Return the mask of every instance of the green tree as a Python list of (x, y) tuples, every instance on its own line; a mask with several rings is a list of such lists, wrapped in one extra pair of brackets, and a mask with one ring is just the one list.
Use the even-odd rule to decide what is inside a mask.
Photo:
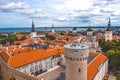
[(48, 35), (47, 33), (46, 38), (49, 40), (55, 40), (56, 38), (56, 37), (52, 35)]
[(115, 41), (107, 42), (103, 39), (101, 39), (100, 38), (99, 43), (101, 47), (103, 52), (105, 52), (105, 54), (109, 59), (109, 67), (110, 71), (115, 71), (120, 70), (120, 41)]
[(24, 36), (20, 39), (23, 40), (27, 39), (26, 36)]

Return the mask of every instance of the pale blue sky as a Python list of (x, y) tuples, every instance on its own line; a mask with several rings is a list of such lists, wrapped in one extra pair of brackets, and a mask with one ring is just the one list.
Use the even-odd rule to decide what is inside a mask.
[(56, 27), (59, 26), (88, 26), (89, 22), (90, 22), (92, 26), (107, 26), (109, 16), (110, 18), (111, 16), (111, 21), (112, 25), (114, 25), (119, 26), (120, 24), (120, 0), (0, 0), (0, 27), (31, 27), (31, 24), (32, 18), (35, 22), (36, 27), (42, 27), (51, 26), (53, 23)]

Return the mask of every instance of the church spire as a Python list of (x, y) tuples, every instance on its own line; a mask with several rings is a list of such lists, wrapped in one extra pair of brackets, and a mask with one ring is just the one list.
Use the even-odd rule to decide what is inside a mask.
[(54, 24), (52, 24), (52, 29), (54, 29)]
[(32, 28), (31, 32), (35, 32), (35, 27), (33, 19), (32, 21)]
[(52, 24), (52, 33), (56, 32), (54, 30), (54, 24)]
[(91, 25), (89, 21), (89, 26), (87, 30), (88, 31), (94, 31), (91, 29)]
[(108, 24), (107, 31), (111, 31), (111, 27), (110, 29), (111, 25), (111, 19), (109, 18)]
[(108, 26), (109, 28), (111, 25), (111, 21), (109, 17)]

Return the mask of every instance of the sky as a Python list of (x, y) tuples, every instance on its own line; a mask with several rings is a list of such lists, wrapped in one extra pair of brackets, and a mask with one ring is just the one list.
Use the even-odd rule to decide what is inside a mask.
[(31, 23), (33, 19), (34, 20), (35, 26), (38, 27), (47, 27), (47, 26), (51, 27), (53, 23), (55, 27), (66, 27), (77, 26), (75, 27), (82, 26), (88, 26), (90, 22), (91, 26), (107, 26), (109, 17), (111, 18), (111, 25), (114, 26), (120, 26), (120, 0), (0, 0), (0, 28), (15, 27), (31, 27)]

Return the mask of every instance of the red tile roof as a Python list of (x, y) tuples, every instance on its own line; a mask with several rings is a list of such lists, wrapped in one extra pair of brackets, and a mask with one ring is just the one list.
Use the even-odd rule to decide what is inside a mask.
[(3, 49), (0, 53), (0, 55), (6, 63), (9, 61), (10, 57), (7, 53), (6, 55), (5, 49), (3, 52)]
[(88, 70), (87, 74), (88, 72), (87, 79), (88, 80), (93, 80), (94, 77), (98, 71), (98, 66), (107, 60), (107, 57), (101, 53), (99, 53), (88, 65)]
[[(50, 57), (54, 55), (61, 54), (61, 53), (64, 54), (64, 48), (62, 47), (54, 48), (56, 47), (51, 48), (51, 47), (45, 50), (46, 49), (35, 49), (37, 50), (31, 49), (27, 47), (23, 49), (20, 47), (15, 47), (14, 55), (13, 56), (9, 56), (9, 54), (12, 50), (13, 52), (13, 47), (9, 47), (11, 48), (8, 48), (8, 53), (3, 52), (5, 51), (4, 47), (2, 50), (2, 54), (1, 52), (0, 55), (6, 63), (12, 67), (16, 68), (30, 63), (35, 62), (42, 59)], [(99, 65), (106, 61), (107, 57), (104, 55), (100, 53), (90, 52), (89, 54), (93, 56), (97, 56), (88, 64), (88, 77), (87, 75), (88, 80), (92, 80), (96, 74), (98, 70), (97, 70)]]
[[(63, 48), (54, 48), (56, 47), (52, 48), (49, 48), (45, 50), (46, 49), (36, 49), (36, 50), (28, 48), (28, 47), (21, 49), (23, 48), (15, 47), (15, 49), (13, 52), (13, 47), (9, 47), (11, 48), (8, 48), (8, 50), (6, 54), (5, 49), (1, 51), (3, 52), (0, 53), (0, 55), (4, 60), (7, 64), (8, 62), (8, 66), (9, 64), (10, 66), (15, 68), (18, 67), (31, 63), (42, 59), (47, 58), (54, 55), (61, 54), (63, 52)], [(11, 53), (11, 51), (13, 56), (9, 56)]]

